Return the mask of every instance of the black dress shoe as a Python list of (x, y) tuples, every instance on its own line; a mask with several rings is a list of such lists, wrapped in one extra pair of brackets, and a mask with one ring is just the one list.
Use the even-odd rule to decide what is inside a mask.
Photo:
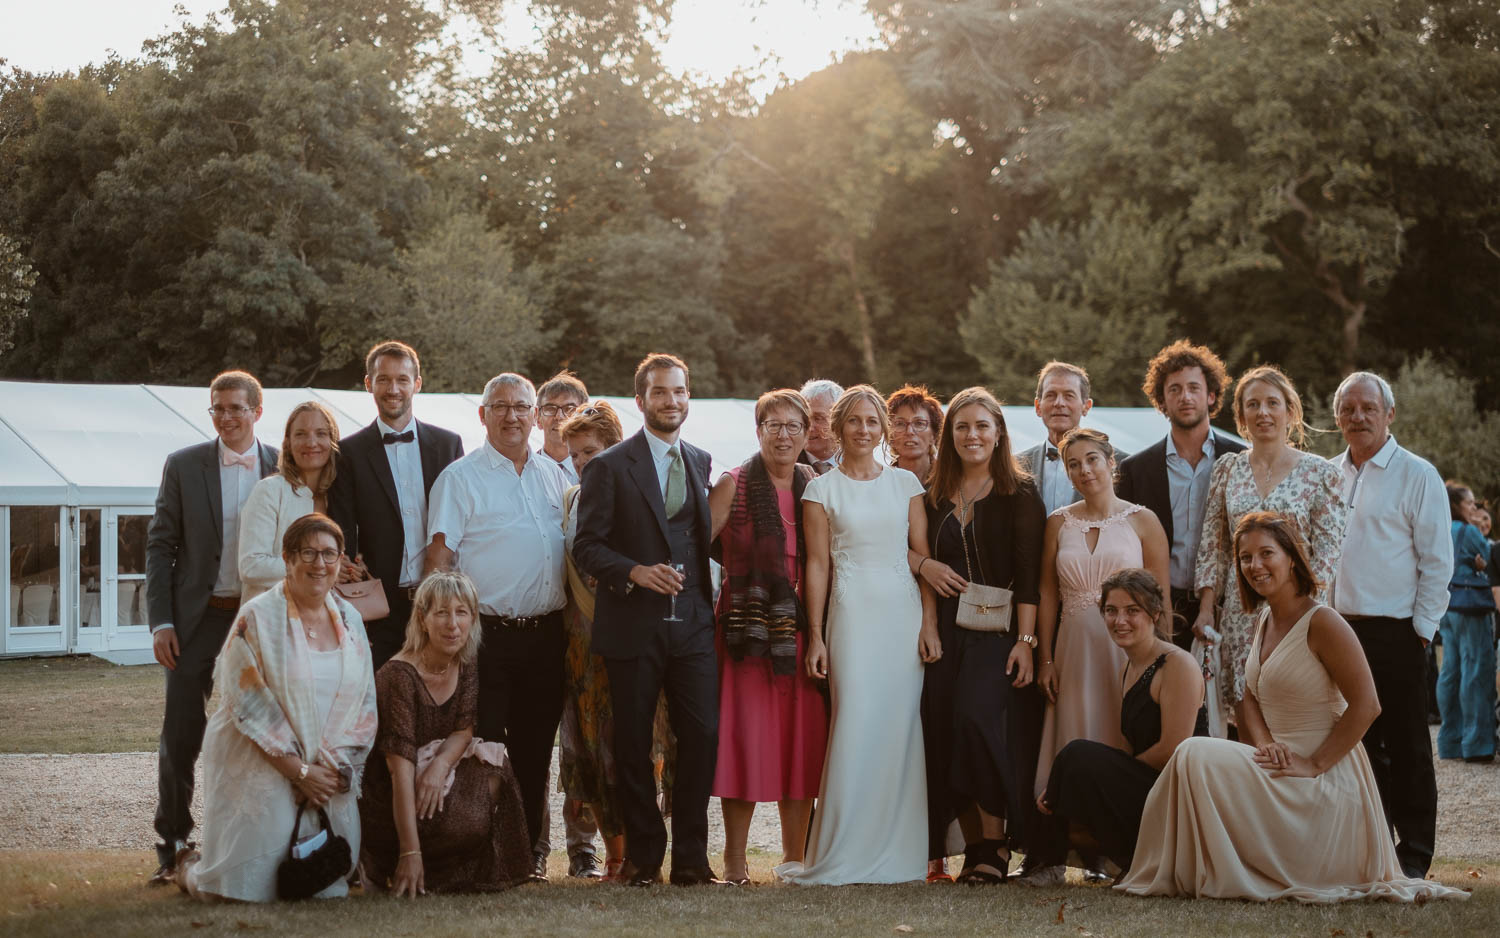
[(157, 845), (157, 852), (161, 861), (155, 872), (148, 878), (148, 885), (159, 886), (169, 885), (175, 882), (177, 866), (177, 857), (194, 845), (184, 840), (174, 840), (168, 845)]
[(717, 885), (732, 885), (727, 881), (718, 878), (710, 868), (684, 870), (680, 871), (674, 868), (670, 876), (670, 884), (680, 886)]
[(604, 874), (596, 855), (590, 852), (582, 852), (570, 857), (568, 875), (573, 878), (601, 879)]
[(534, 852), (534, 865), (532, 873), (528, 881), (536, 883), (544, 883), (548, 882), (547, 869), (547, 854), (539, 851)]
[(1492, 764), (1495, 760), (1495, 755), (1493, 753), (1481, 756), (1470, 756), (1464, 758), (1465, 763), (1472, 764)]

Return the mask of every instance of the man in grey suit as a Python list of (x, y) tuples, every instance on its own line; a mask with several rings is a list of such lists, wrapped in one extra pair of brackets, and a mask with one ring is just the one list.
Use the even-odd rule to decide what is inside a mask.
[(256, 379), (246, 372), (230, 371), (218, 375), (210, 385), (211, 413), (217, 439), (178, 450), (167, 458), (148, 535), (146, 568), (147, 602), (155, 657), (166, 669), (165, 711), (159, 745), (159, 798), (155, 821), (159, 866), (149, 881), (158, 885), (172, 881), (177, 851), (185, 846), (193, 825), (190, 809), (194, 785), (194, 767), (202, 745), (214, 662), (239, 607), (240, 587), (237, 564), (239, 513), (255, 483), (276, 471), (277, 449), (257, 443), (253, 427), (261, 415), (262, 388)]
[[(1086, 370), (1070, 363), (1051, 361), (1040, 370), (1034, 405), (1037, 415), (1042, 419), (1048, 430), (1048, 440), (1019, 454), (1018, 460), (1035, 481), (1049, 515), (1057, 509), (1080, 500), (1081, 496), (1073, 487), (1068, 478), (1057, 447), (1064, 436), (1079, 425), (1092, 406), (1090, 381)], [(1116, 466), (1129, 454), (1113, 446)]]

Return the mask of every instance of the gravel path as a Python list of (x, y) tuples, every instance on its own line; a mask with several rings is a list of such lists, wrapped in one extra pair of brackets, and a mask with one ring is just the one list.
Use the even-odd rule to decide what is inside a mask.
[[(136, 848), (148, 852), (155, 840), (151, 824), (156, 798), (156, 756), (155, 752), (88, 755), (0, 755), (0, 819), (0, 849)], [(1440, 856), (1500, 861), (1500, 764), (1478, 765), (1442, 760), (1437, 762), (1439, 809), (1436, 854)], [(759, 806), (750, 832), (750, 846), (777, 855), (780, 850), (779, 825), (774, 805)], [(716, 802), (710, 806), (710, 851), (716, 862), (723, 845), (722, 818)], [(562, 849), (561, 794), (552, 794), (552, 843), (557, 851)], [(195, 800), (194, 817), (202, 818), (201, 792)]]

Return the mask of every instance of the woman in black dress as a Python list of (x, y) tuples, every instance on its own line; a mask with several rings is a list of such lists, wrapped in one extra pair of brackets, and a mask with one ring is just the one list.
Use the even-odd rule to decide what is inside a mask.
[[(944, 857), (947, 829), (956, 816), (965, 838), (965, 861), (957, 881), (975, 884), (1001, 883), (1007, 877), (1011, 845), (1024, 841), (1039, 742), (1043, 704), (1032, 682), (1044, 509), (1034, 484), (1015, 461), (1000, 404), (985, 388), (961, 390), (949, 403), (928, 494), (930, 560), (911, 559), (915, 569), (939, 594), (938, 621), (943, 657), (927, 666), (921, 706), (928, 786), (930, 860)], [(1006, 631), (979, 631), (957, 625), (961, 598), (971, 583), (1012, 589), (1011, 617)]]
[(1049, 869), (1059, 870), (1069, 847), (1069, 822), (1092, 837), (1100, 854), (1114, 862), (1122, 874), (1132, 860), (1146, 797), (1166, 763), (1183, 739), (1208, 735), (1203, 673), (1191, 655), (1164, 638), (1164, 598), (1160, 584), (1147, 570), (1127, 568), (1112, 575), (1101, 585), (1100, 608), (1112, 639), (1129, 657), (1122, 679), (1121, 731), (1132, 751), (1126, 752), (1095, 741), (1078, 739), (1065, 746), (1054, 762), (1046, 791), (1037, 806), (1050, 819), (1042, 824), (1034, 845), (1039, 861), (1039, 874), (1020, 880), (1029, 885), (1058, 886), (1058, 876), (1046, 874)]

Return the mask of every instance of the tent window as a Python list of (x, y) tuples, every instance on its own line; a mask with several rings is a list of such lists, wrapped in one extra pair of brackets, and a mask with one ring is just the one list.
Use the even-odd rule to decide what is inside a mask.
[(59, 507), (11, 506), (10, 510), (10, 580), (11, 624), (20, 627), (52, 626), (59, 623), (61, 512)]

